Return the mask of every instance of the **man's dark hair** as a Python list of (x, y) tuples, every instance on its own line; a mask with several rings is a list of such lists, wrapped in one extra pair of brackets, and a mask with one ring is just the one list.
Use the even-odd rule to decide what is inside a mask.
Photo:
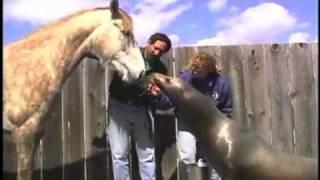
[(171, 41), (168, 37), (168, 36), (162, 33), (157, 32), (157, 33), (152, 34), (149, 38), (148, 42), (151, 44), (152, 44), (158, 40), (166, 43), (167, 44), (166, 51), (166, 52), (170, 50), (172, 45), (171, 42)]

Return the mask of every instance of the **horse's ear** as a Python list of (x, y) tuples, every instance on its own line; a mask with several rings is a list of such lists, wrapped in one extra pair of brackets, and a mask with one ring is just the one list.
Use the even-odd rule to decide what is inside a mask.
[(112, 18), (116, 18), (119, 17), (120, 12), (119, 11), (119, 4), (118, 0), (111, 0), (110, 3), (110, 9), (112, 16)]

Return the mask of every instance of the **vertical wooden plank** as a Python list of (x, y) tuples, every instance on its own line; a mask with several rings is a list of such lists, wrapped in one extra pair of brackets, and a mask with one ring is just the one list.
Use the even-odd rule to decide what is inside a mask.
[(161, 60), (165, 65), (166, 66), (168, 71), (168, 75), (173, 75), (173, 65), (174, 63), (172, 62), (176, 60), (173, 57), (173, 49), (171, 49), (165, 54), (164, 54), (162, 58), (161, 59)]
[[(107, 159), (106, 144), (101, 142), (101, 141), (105, 140), (105, 134), (97, 131), (97, 129), (105, 130), (105, 121), (106, 116), (105, 107), (104, 74), (103, 67), (100, 66), (97, 61), (90, 59), (86, 59), (84, 62), (84, 73), (83, 71), (84, 84), (83, 88), (84, 92), (83, 94), (84, 100), (84, 112), (85, 148), (85, 157), (87, 172), (87, 179), (98, 180), (103, 180), (108, 179), (108, 171), (112, 171), (112, 166), (111, 169), (107, 169)], [(100, 140), (100, 144), (96, 144), (94, 143), (97, 138), (101, 139)]]
[(272, 45), (267, 45), (266, 48), (267, 77), (267, 87), (270, 105), (269, 106), (271, 115), (272, 137), (272, 144), (277, 150), (282, 151), (294, 153), (293, 140), (293, 122), (292, 109), (290, 105), (288, 93), (289, 91), (289, 85), (288, 87), (289, 77), (288, 65), (289, 48), (287, 44), (274, 44)]
[(70, 179), (84, 180), (85, 175), (84, 172), (84, 165), (83, 156), (84, 152), (83, 139), (83, 105), (82, 98), (83, 100), (81, 72), (82, 73), (83, 64), (81, 63), (72, 73), (69, 78), (66, 82), (63, 88), (62, 97), (62, 102), (63, 110), (62, 114), (63, 124), (63, 162), (64, 166), (63, 173), (63, 177), (65, 180)]
[(310, 140), (312, 136), (312, 115), (315, 111), (314, 109), (316, 106), (314, 99), (315, 99), (315, 84), (313, 76), (313, 69), (311, 59), (311, 54), (309, 51), (309, 45), (304, 43), (296, 43), (290, 45), (290, 62), (292, 70), (292, 79), (291, 83), (292, 87), (290, 94), (290, 96), (293, 107), (294, 124), (296, 144), (296, 153), (307, 156), (311, 156), (312, 153), (311, 142)]
[(267, 81), (265, 75), (265, 62), (266, 58), (264, 48), (262, 45), (248, 45), (244, 47), (245, 63), (244, 73), (245, 81), (245, 93), (248, 122), (249, 126), (256, 131), (258, 135), (271, 144), (271, 133), (270, 120), (266, 115), (268, 110), (267, 99), (266, 87), (267, 87), (266, 83)]
[(156, 133), (155, 140), (155, 144), (156, 162), (157, 180), (167, 180), (171, 178), (175, 179), (177, 178), (172, 176), (176, 170), (177, 161), (177, 152), (175, 149), (176, 144), (175, 129), (175, 120), (173, 116), (171, 115), (161, 114), (159, 114), (155, 116), (155, 135)]
[(319, 82), (318, 73), (319, 71), (318, 66), (319, 64), (318, 43), (311, 43), (310, 45), (311, 55), (313, 70), (313, 75), (315, 83), (314, 91), (315, 93), (315, 104), (316, 104), (314, 108), (315, 109), (314, 116), (312, 119), (312, 135), (311, 139), (312, 149), (312, 157), (318, 158), (318, 154), (319, 136), (318, 138), (319, 132), (318, 126), (319, 116), (319, 108), (318, 110), (319, 105), (318, 92), (319, 92), (318, 87), (319, 87), (318, 80)]
[(243, 66), (243, 56), (242, 47), (240, 46), (224, 46), (222, 47), (221, 48), (221, 54), (219, 59), (220, 59), (223, 69), (224, 74), (226, 75), (229, 80), (231, 84), (232, 91), (233, 105), (233, 119), (234, 119), (242, 123), (243, 125), (248, 126), (246, 119), (246, 114), (244, 100), (244, 87)]
[(47, 180), (51, 180), (62, 179), (62, 168), (63, 164), (62, 157), (62, 126), (61, 113), (62, 109), (61, 102), (61, 93), (59, 93), (56, 98), (55, 98), (53, 103), (49, 110), (48, 119), (48, 121), (46, 125), (45, 133), (43, 139), (43, 179)]
[[(104, 106), (105, 106), (106, 119), (105, 123), (107, 128), (109, 121), (108, 109), (109, 105), (109, 93), (108, 89), (110, 86), (111, 81), (112, 83), (113, 71), (106, 67), (108, 67), (108, 65), (105, 65), (104, 70), (104, 87), (102, 87), (104, 92), (105, 102)], [(108, 170), (107, 173), (107, 179), (113, 179), (113, 168), (111, 150), (110, 145), (108, 141), (108, 137), (106, 136), (104, 137), (107, 139), (103, 140), (106, 142), (106, 157), (107, 155), (106, 162), (106, 169)], [(107, 131), (106, 134), (107, 135), (108, 135)], [(105, 132), (105, 129), (104, 130)]]
[(32, 177), (33, 180), (43, 180), (43, 166), (42, 168), (43, 162), (43, 139), (41, 139), (37, 148), (34, 155), (34, 168), (33, 172)]

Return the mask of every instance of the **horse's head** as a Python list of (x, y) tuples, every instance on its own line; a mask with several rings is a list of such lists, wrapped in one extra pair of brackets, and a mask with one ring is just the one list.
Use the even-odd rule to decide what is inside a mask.
[[(112, 0), (110, 4), (111, 22), (112, 22), (108, 28), (108, 44), (112, 46), (112, 50), (110, 54), (111, 55), (108, 64), (113, 67), (120, 77), (122, 77), (122, 80), (129, 82), (138, 78), (143, 74), (145, 70), (145, 66), (144, 61), (139, 48), (135, 40), (132, 29), (132, 21), (129, 15), (128, 15), (122, 10), (118, 6), (118, 0)], [(100, 59), (103, 61), (106, 59)]]

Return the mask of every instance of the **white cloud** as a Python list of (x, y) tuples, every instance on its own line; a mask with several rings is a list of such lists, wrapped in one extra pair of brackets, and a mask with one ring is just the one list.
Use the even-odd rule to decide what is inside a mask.
[(249, 8), (240, 14), (227, 18), (220, 19), (217, 24), (223, 29), (216, 33), (214, 37), (203, 39), (196, 42), (196, 45), (213, 45), (236, 44), (259, 43), (268, 43), (272, 42), (280, 35), (291, 30), (295, 27), (297, 23), (297, 19), (292, 15), (284, 7), (274, 3), (264, 3), (257, 6)]
[[(53, 1), (43, 0), (4, 0), (4, 21), (17, 21), (31, 23), (35, 28), (51, 21), (57, 19), (81, 9), (100, 6), (108, 6), (110, 1), (108, 0), (57, 0)], [(160, 31), (167, 27), (181, 14), (192, 6), (191, 0), (189, 3), (181, 0), (163, 0), (159, 1), (153, 0), (136, 0), (133, 5), (133, 1), (125, 0), (120, 1), (120, 7), (127, 10), (132, 17), (134, 22), (134, 27), (135, 35), (139, 45), (144, 45), (148, 37), (155, 32)]]
[[(130, 13), (133, 18), (135, 27), (134, 33), (135, 33), (137, 40), (140, 45), (144, 45), (148, 37), (153, 33), (161, 30), (167, 27), (181, 14), (188, 9), (192, 7), (192, 3), (184, 3), (176, 4), (177, 0), (164, 0), (160, 1), (148, 0), (144, 0), (137, 4), (131, 13)], [(172, 5), (175, 4), (175, 8), (167, 10), (168, 6)]]
[(57, 19), (78, 10), (98, 6), (107, 6), (110, 4), (104, 0), (93, 0), (95, 1), (89, 0), (57, 0), (53, 1), (35, 0), (4, 0), (4, 21), (9, 21), (11, 20), (28, 22), (35, 26), (39, 26), (52, 20)]
[(293, 43), (308, 42), (310, 39), (310, 35), (306, 32), (298, 32), (290, 34), (289, 38), (288, 42), (289, 40), (289, 43)]
[(213, 11), (218, 11), (222, 9), (226, 6), (227, 2), (227, 0), (209, 0), (208, 4), (209, 10), (215, 12)]
[(180, 41), (180, 37), (176, 34), (171, 34), (168, 36), (172, 43), (172, 46), (175, 47), (179, 45)]

